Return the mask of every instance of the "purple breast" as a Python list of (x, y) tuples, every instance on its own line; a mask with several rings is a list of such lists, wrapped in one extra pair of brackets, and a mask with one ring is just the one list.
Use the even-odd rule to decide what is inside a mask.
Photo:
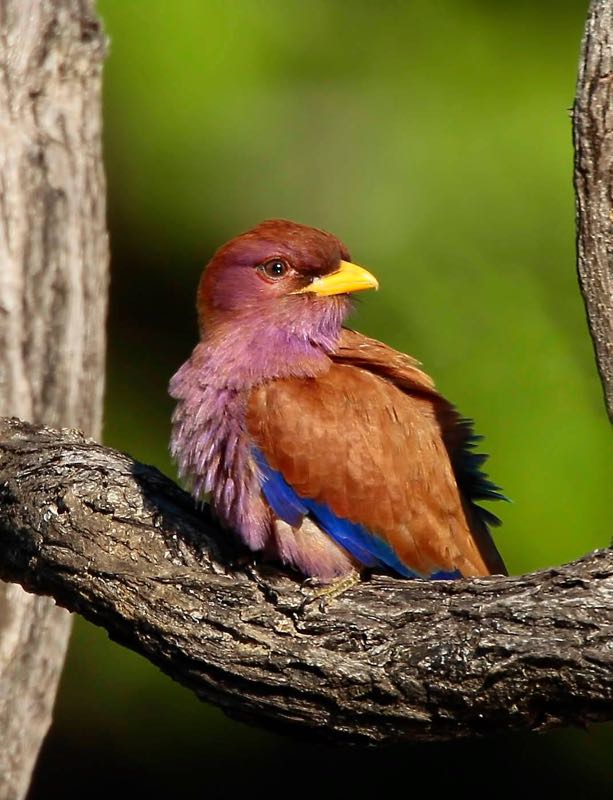
[(173, 415), (170, 450), (178, 468), (179, 476), (187, 482), (193, 495), (200, 501), (209, 500), (223, 523), (238, 532), (246, 545), (255, 550), (265, 546), (270, 535), (270, 516), (261, 497), (257, 468), (251, 457), (248, 437), (245, 426), (246, 395), (244, 391), (215, 385), (208, 380), (204, 348), (201, 343), (170, 381), (169, 394), (178, 401)]

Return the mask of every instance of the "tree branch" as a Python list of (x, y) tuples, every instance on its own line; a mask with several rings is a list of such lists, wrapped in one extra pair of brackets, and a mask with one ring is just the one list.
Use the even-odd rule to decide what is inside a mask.
[(221, 532), (206, 512), (197, 512), (190, 497), (154, 469), (70, 431), (34, 427), (16, 420), (0, 421), (0, 574), (4, 579), (19, 582), (30, 591), (53, 596), (58, 603), (105, 628), (114, 639), (147, 657), (166, 673), (233, 716), (276, 727), (298, 726), (314, 735), (366, 741), (432, 740), (502, 731), (537, 729), (613, 718), (613, 550), (600, 551), (567, 566), (520, 577), (440, 582), (406, 581), (378, 575), (338, 596), (329, 598), (271, 566), (239, 565), (230, 534)]

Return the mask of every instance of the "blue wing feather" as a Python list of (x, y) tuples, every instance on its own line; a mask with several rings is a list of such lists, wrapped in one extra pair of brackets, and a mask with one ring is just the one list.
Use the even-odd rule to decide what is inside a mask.
[(303, 518), (308, 512), (308, 508), (298, 495), (284, 479), (280, 473), (275, 471), (270, 468), (260, 448), (252, 448), (253, 456), (260, 471), (262, 482), (262, 489), (268, 503), (278, 517), (294, 527), (298, 527), (301, 523)]
[(432, 579), (451, 580), (462, 577), (460, 571), (448, 572), (440, 570), (426, 576), (422, 576), (408, 568), (399, 558), (389, 543), (359, 524), (338, 516), (325, 504), (306, 498), (300, 497), (280, 473), (269, 466), (263, 453), (259, 448), (253, 448), (253, 455), (260, 472), (262, 492), (271, 508), (278, 517), (294, 527), (298, 527), (306, 515), (312, 517), (324, 531), (363, 565), (369, 567), (381, 567), (391, 569), (406, 578), (427, 577)]

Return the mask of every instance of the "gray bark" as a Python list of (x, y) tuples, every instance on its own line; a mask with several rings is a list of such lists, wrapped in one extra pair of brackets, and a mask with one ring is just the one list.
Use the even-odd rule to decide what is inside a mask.
[(567, 566), (520, 577), (439, 582), (373, 577), (337, 596), (328, 596), (271, 566), (242, 564), (229, 534), (220, 530), (207, 511), (197, 512), (190, 497), (159, 472), (71, 431), (39, 430), (17, 420), (0, 423), (0, 576), (46, 595), (106, 629), (114, 639), (147, 657), (172, 677), (234, 716), (275, 728), (298, 728), (312, 736), (374, 742), (442, 739), (513, 730), (536, 730), (613, 718), (613, 550), (601, 551)]
[(613, 422), (613, 3), (609, 0), (593, 0), (585, 30), (573, 116), (573, 128), (575, 151), (575, 180), (577, 223), (577, 264), (580, 285), (584, 300), (609, 417)]
[[(108, 249), (105, 225), (105, 195), (101, 156), (100, 90), (104, 40), (90, 0), (0, 0), (0, 415), (16, 414), (28, 420), (78, 427), (97, 437), (101, 432)], [(24, 797), (39, 748), (50, 723), (52, 708), (70, 630), (70, 616), (48, 599), (29, 595), (16, 586), (1, 584), (0, 589), (0, 799)]]

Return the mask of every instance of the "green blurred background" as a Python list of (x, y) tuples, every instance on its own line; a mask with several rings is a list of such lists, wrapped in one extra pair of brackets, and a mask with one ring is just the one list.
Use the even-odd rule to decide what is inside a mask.
[[(111, 43), (105, 78), (105, 141), (113, 260), (105, 442), (175, 475), (167, 453), (171, 404), (166, 394), (168, 378), (189, 353), (196, 340), (194, 293), (201, 268), (220, 243), (267, 217), (285, 217), (332, 230), (348, 244), (355, 260), (370, 267), (381, 280), (381, 292), (363, 297), (354, 326), (420, 358), (441, 388), (486, 434), (491, 473), (515, 502), (499, 510), (505, 522), (496, 539), (512, 573), (567, 561), (610, 542), (611, 445), (575, 273), (570, 110), (586, 1), (378, 0), (98, 0)], [(322, 747), (267, 734), (229, 720), (175, 684), (142, 659), (109, 642), (104, 633), (77, 619), (52, 731), (44, 749), (31, 797), (76, 796), (85, 785), (89, 796), (130, 795), (137, 788), (151, 797), (247, 789), (287, 791), (297, 777), (306, 791), (376, 791), (398, 778), (410, 791), (433, 777), (438, 788), (539, 786), (564, 795), (603, 796), (611, 785), (612, 726), (535, 736), (517, 735), (475, 742), (395, 748), (380, 752)]]

